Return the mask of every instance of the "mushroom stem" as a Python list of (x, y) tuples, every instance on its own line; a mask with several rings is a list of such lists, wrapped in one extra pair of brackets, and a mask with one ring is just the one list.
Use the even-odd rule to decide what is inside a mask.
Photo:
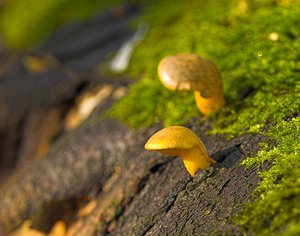
[(224, 100), (223, 93), (221, 92), (217, 93), (215, 96), (208, 98), (206, 98), (202, 97), (200, 91), (195, 91), (194, 93), (196, 104), (200, 111), (206, 116), (208, 116), (216, 112), (224, 106)]
[(185, 166), (187, 170), (191, 176), (194, 176), (198, 169), (203, 170), (207, 168), (212, 164), (216, 162), (215, 160), (209, 157), (207, 153), (202, 151), (199, 147), (194, 147), (196, 148), (186, 150), (182, 150), (179, 156), (180, 156), (183, 161)]

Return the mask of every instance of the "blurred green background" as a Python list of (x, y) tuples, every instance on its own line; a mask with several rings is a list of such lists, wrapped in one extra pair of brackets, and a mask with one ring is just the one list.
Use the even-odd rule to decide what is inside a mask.
[(12, 49), (23, 50), (28, 48), (38, 42), (59, 26), (72, 21), (86, 19), (101, 11), (103, 8), (123, 2), (119, 0), (71, 0), (7, 0), (1, 3), (0, 14), (0, 34), (3, 35), (4, 41), (7, 46)]

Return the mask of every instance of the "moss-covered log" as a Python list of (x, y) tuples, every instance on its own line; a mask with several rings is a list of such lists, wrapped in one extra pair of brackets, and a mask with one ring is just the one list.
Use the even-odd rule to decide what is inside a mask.
[[(175, 4), (169, 0), (154, 0), (143, 13), (142, 20), (149, 22), (150, 30), (146, 39), (133, 56), (128, 74), (143, 76), (131, 89), (128, 95), (114, 106), (104, 118), (104, 109), (97, 110), (91, 119), (75, 132), (63, 137), (45, 159), (37, 161), (12, 177), (0, 190), (0, 227), (9, 232), (27, 218), (32, 219), (35, 227), (45, 231), (49, 230), (54, 222), (61, 219), (68, 223), (68, 232), (78, 235), (167, 235), (227, 235), (300, 235), (299, 223), (300, 195), (299, 129), (300, 125), (299, 110), (300, 105), (299, 66), (300, 34), (298, 25), (300, 20), (300, 5), (298, 1), (265, 0), (261, 1), (230, 0), (222, 1), (182, 1)], [(156, 75), (157, 63), (165, 55), (184, 52), (198, 54), (213, 61), (221, 71), (226, 104), (224, 108), (211, 118), (203, 119), (197, 110), (192, 94), (168, 92), (160, 83)], [(189, 176), (178, 158), (160, 156), (143, 150), (144, 141), (161, 126), (185, 124), (197, 133), (205, 143), (210, 155), (227, 157), (222, 164), (197, 173), (194, 179)], [(84, 46), (76, 53), (72, 54), (74, 50), (60, 51), (61, 59), (70, 59), (69, 66), (75, 69), (79, 58), (71, 58), (85, 54)], [(136, 130), (121, 124), (113, 118), (142, 129)], [(93, 54), (88, 53), (86, 59), (94, 59)], [(114, 100), (110, 100), (104, 107), (109, 107)], [(16, 140), (13, 135), (10, 140), (13, 144)], [(87, 60), (87, 69), (91, 61)]]

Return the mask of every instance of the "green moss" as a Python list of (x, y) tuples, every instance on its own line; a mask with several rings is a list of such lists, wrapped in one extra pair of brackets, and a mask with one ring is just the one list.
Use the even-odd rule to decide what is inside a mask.
[(75, 19), (81, 19), (89, 17), (100, 11), (100, 10), (106, 6), (120, 2), (120, 0), (104, 0), (100, 1), (90, 0), (79, 0), (75, 1), (69, 0), (51, 0), (47, 1), (31, 0), (16, 0), (12, 1), (7, 1), (2, 7), (0, 13), (0, 32), (4, 37), (6, 45), (14, 49), (25, 49), (38, 42), (58, 26)]
[[(109, 115), (113, 117), (117, 117), (125, 123), (130, 123), (132, 127), (139, 128), (141, 123), (145, 126), (149, 126), (154, 123), (163, 121), (166, 125), (170, 125), (176, 122), (180, 123), (183, 121), (187, 121), (187, 119), (197, 115), (198, 113), (196, 109), (194, 109), (194, 98), (187, 93), (175, 94), (163, 88), (158, 80), (145, 78), (138, 83), (132, 86), (130, 95), (124, 98), (121, 103), (117, 103), (110, 112)], [(182, 109), (177, 108), (182, 106), (185, 111), (183, 114)]]
[[(159, 60), (164, 56), (171, 53), (186, 52), (194, 52), (204, 56), (214, 61), (222, 72), (224, 80), (224, 91), (227, 101), (227, 106), (220, 114), (221, 118), (217, 119), (215, 132), (230, 133), (234, 134), (246, 131), (256, 131), (265, 124), (266, 119), (278, 118), (293, 112), (297, 109), (299, 104), (295, 99), (299, 86), (295, 88), (296, 78), (299, 74), (300, 65), (297, 61), (299, 56), (299, 41), (290, 34), (296, 34), (295, 28), (299, 20), (299, 4), (295, 6), (270, 6), (266, 4), (265, 9), (253, 4), (248, 6), (249, 10), (244, 13), (235, 10), (240, 3), (236, 1), (225, 1), (221, 3), (207, 1), (200, 3), (185, 1), (172, 6), (166, 0), (162, 3), (153, 6), (142, 19), (151, 23), (150, 31), (145, 41), (134, 54), (128, 73), (135, 76), (143, 74), (140, 85), (135, 85), (127, 97), (113, 108), (113, 116), (117, 117), (134, 127), (149, 126), (155, 121), (163, 121), (167, 125), (183, 123), (196, 114), (200, 114), (193, 102), (192, 93), (184, 95), (189, 99), (183, 100), (182, 93), (164, 92), (164, 87), (158, 83), (156, 70)], [(274, 32), (279, 35), (279, 40), (274, 42), (269, 39), (269, 35)], [(242, 100), (243, 95), (249, 90), (255, 91), (251, 96)], [(144, 88), (143, 93), (138, 89), (140, 86)], [(237, 122), (237, 119), (252, 123)], [(145, 93), (145, 89), (152, 91)], [(180, 105), (176, 102), (181, 100)], [(191, 106), (188, 111), (187, 106)], [(172, 113), (176, 113), (173, 118)], [(135, 102), (138, 98), (139, 103)], [(153, 97), (149, 97), (152, 93)]]
[[(143, 74), (142, 78), (137, 84), (132, 87), (131, 92), (112, 109), (111, 116), (116, 117), (125, 122), (133, 127), (149, 126), (155, 122), (162, 122), (166, 125), (178, 124), (186, 122), (190, 117), (201, 115), (196, 107), (192, 93), (172, 92), (165, 89), (160, 83), (157, 76), (157, 64), (162, 57), (171, 53), (180, 52), (196, 52), (210, 58), (209, 52), (205, 51), (203, 46), (197, 43), (197, 39), (204, 38), (204, 35), (213, 27), (208, 22), (203, 20), (210, 18), (219, 21), (219, 15), (228, 3), (224, 1), (220, 3), (211, 2), (208, 6), (201, 3), (189, 1), (181, 1), (176, 4), (171, 4), (167, 0), (148, 6), (148, 12), (142, 16), (141, 20), (150, 23), (150, 30), (144, 42), (134, 54), (128, 72), (134, 76), (139, 76)], [(212, 14), (199, 14), (200, 12), (205, 13), (205, 8), (212, 8), (217, 10)], [(213, 36), (219, 34), (216, 24), (215, 27), (216, 31), (212, 32)], [(197, 21), (203, 21), (203, 25), (197, 26)], [(200, 28), (203, 28), (202, 32)]]
[(299, 235), (300, 229), (300, 152), (300, 116), (288, 122), (282, 121), (273, 127), (267, 132), (268, 136), (277, 141), (276, 147), (271, 149), (266, 148), (259, 152), (257, 157), (246, 159), (245, 164), (248, 166), (265, 162), (267, 160), (272, 160), (274, 164), (268, 171), (260, 172), (262, 179), (255, 193), (257, 195), (255, 201), (247, 205), (239, 215), (235, 217), (235, 222), (244, 227), (252, 232), (256, 232), (260, 235)]
[(134, 127), (147, 127), (156, 122), (163, 122), (165, 126), (183, 124), (191, 117), (201, 116), (194, 104), (193, 95), (189, 93), (174, 93), (167, 90), (160, 84), (156, 72), (156, 68), (160, 59), (167, 54), (185, 52), (193, 52), (208, 58), (215, 62), (222, 73), (224, 84), (224, 92), (227, 102), (224, 109), (211, 118), (214, 125), (212, 133), (224, 134), (230, 137), (249, 132), (262, 133), (266, 135), (276, 143), (275, 147), (270, 147), (266, 144), (261, 144), (261, 150), (256, 157), (247, 159), (244, 164), (259, 166), (267, 160), (272, 161), (273, 165), (270, 170), (260, 172), (262, 180), (255, 193), (255, 197), (234, 220), (236, 224), (251, 232), (255, 235), (299, 235), (300, 229), (300, 187), (299, 136), (300, 122), (299, 117), (289, 120), (285, 118), (299, 115), (300, 105), (300, 31), (299, 27), (300, 17), (300, 1), (273, 1), (269, 0), (259, 1), (234, 0), (220, 1), (182, 1), (173, 5), (166, 0), (159, 4), (154, 2), (142, 18), (150, 24), (150, 31), (146, 39), (134, 54), (128, 73), (134, 76), (142, 77), (131, 89), (130, 93), (112, 108), (111, 115)]

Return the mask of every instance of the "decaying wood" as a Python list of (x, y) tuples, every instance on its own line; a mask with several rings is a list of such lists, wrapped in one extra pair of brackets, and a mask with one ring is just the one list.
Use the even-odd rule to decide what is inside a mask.
[[(249, 197), (259, 180), (255, 169), (246, 169), (238, 164), (244, 157), (243, 153), (257, 150), (257, 143), (262, 139), (254, 135), (247, 135), (228, 140), (218, 136), (203, 136), (203, 130), (195, 122), (192, 127), (201, 137), (211, 154), (234, 147), (234, 151), (230, 152), (225, 159), (230, 162), (231, 155), (234, 160), (230, 168), (214, 167), (206, 171), (199, 172), (194, 179), (189, 176), (178, 158), (167, 158), (156, 155), (143, 150), (143, 145), (154, 129), (143, 131), (134, 131), (121, 125), (117, 121), (100, 120), (69, 134), (60, 141), (46, 158), (38, 161), (31, 165), (9, 181), (6, 185), (1, 188), (0, 199), (0, 221), (4, 229), (8, 231), (12, 229), (28, 218), (34, 219), (35, 214), (42, 214), (43, 206), (82, 197), (96, 191), (98, 211), (96, 219), (88, 224), (90, 235), (97, 230), (100, 235), (107, 233), (114, 235), (140, 235), (144, 234), (155, 235), (167, 233), (180, 235), (185, 234), (206, 235), (222, 229), (237, 230), (230, 222), (230, 218), (239, 210), (241, 206)], [(102, 216), (113, 203), (116, 209), (108, 219)], [(123, 196), (119, 198), (109, 193), (116, 191)], [(110, 181), (117, 169), (118, 173), (113, 182)], [(76, 232), (76, 225), (70, 228)], [(80, 226), (80, 232), (86, 228)], [(78, 218), (77, 224), (83, 220)], [(99, 229), (98, 224), (103, 224)]]
[[(125, 142), (135, 142), (137, 137), (131, 137), (132, 132), (122, 132), (122, 127), (118, 126), (113, 122), (101, 122), (98, 127), (89, 128), (83, 133), (75, 134), (71, 134), (57, 146), (57, 150), (49, 154), (46, 158), (36, 162), (29, 166), (3, 186), (1, 192), (0, 221), (2, 222), (3, 228), (10, 229), (20, 223), (25, 218), (40, 210), (44, 204), (52, 202), (58, 202), (88, 194), (91, 189), (97, 188), (93, 190), (101, 189), (101, 186), (109, 176), (113, 173), (116, 163), (123, 163), (128, 157), (128, 147), (133, 145)], [(67, 145), (71, 148), (68, 150), (64, 149)]]

